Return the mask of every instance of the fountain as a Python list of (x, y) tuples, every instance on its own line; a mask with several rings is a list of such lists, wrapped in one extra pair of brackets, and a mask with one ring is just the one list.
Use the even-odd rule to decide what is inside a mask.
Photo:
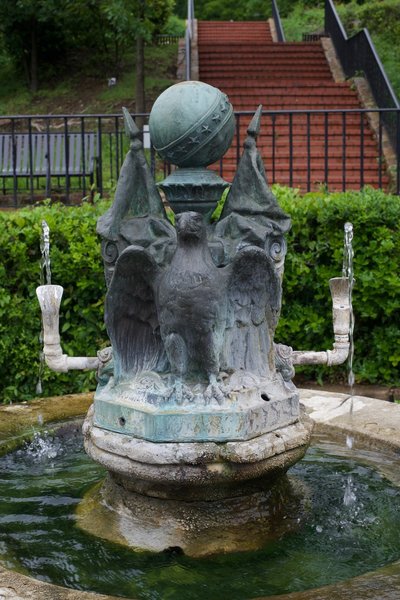
[[(300, 409), (298, 392), (292, 382), (295, 364), (317, 363), (338, 364), (346, 360), (349, 349), (349, 277), (333, 278), (330, 283), (333, 302), (334, 348), (325, 352), (297, 351), (273, 341), (281, 306), (283, 269), (290, 218), (282, 211), (268, 185), (256, 142), (260, 128), (261, 106), (249, 124), (239, 167), (218, 220), (213, 217), (214, 205), (229, 184), (206, 167), (220, 158), (230, 146), (235, 129), (232, 106), (224, 93), (201, 82), (186, 82), (170, 87), (155, 103), (149, 121), (152, 139), (160, 155), (179, 167), (159, 185), (174, 213), (175, 227), (167, 217), (164, 203), (146, 162), (138, 129), (128, 111), (124, 110), (125, 127), (131, 145), (121, 170), (113, 205), (98, 221), (106, 280), (105, 321), (112, 346), (98, 353), (97, 357), (68, 357), (62, 352), (58, 330), (58, 312), (62, 294), (61, 286), (43, 285), (37, 291), (43, 315), (45, 360), (50, 368), (60, 371), (96, 368), (99, 386), (83, 427), (86, 452), (109, 472), (103, 487), (89, 492), (79, 509), (79, 525), (86, 530), (137, 549), (159, 551), (174, 547), (192, 556), (262, 547), (271, 536), (278, 536), (293, 520), (292, 527), (301, 520), (303, 491), (287, 480), (285, 472), (305, 455), (313, 424)], [(284, 494), (289, 501), (278, 512), (272, 509), (276, 495)], [(242, 543), (250, 526), (254, 534)], [(274, 512), (274, 528), (269, 520)]]
[[(349, 382), (352, 386), (352, 297), (351, 227), (346, 227), (343, 277), (332, 279), (334, 349), (321, 352), (294, 350), (273, 340), (281, 306), (281, 288), (289, 217), (283, 213), (267, 184), (256, 142), (260, 126), (261, 107), (249, 124), (243, 154), (232, 187), (206, 167), (228, 150), (235, 129), (231, 105), (220, 91), (195, 81), (171, 87), (155, 102), (150, 121), (153, 140), (160, 154), (178, 167), (159, 185), (174, 213), (173, 220), (149, 171), (136, 127), (126, 110), (123, 115), (131, 146), (122, 169), (112, 208), (98, 220), (107, 289), (105, 319), (112, 346), (91, 357), (71, 357), (62, 352), (58, 323), (63, 287), (50, 284), (49, 229), (42, 231), (43, 281), (37, 291), (43, 315), (43, 358), (53, 370), (96, 369), (99, 385), (83, 426), (86, 455), (81, 453), (80, 427), (74, 422), (54, 427), (47, 424), (86, 412), (89, 398), (43, 399), (29, 404), (0, 407), (0, 450), (18, 447), (23, 429), (51, 428), (24, 448), (0, 458), (0, 598), (10, 599), (94, 600), (101, 597), (86, 590), (132, 598), (216, 599), (227, 596), (243, 600), (268, 595), (293, 600), (397, 598), (400, 587), (399, 488), (399, 407), (372, 399), (296, 389), (292, 381), (295, 364), (339, 364), (349, 356)], [(309, 447), (312, 425), (320, 438), (303, 461), (296, 464)], [(213, 209), (222, 195), (225, 199), (221, 214)]]

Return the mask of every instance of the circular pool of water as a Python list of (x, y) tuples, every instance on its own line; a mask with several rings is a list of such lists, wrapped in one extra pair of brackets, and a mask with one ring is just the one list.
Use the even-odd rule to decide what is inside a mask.
[(391, 459), (380, 453), (346, 448), (327, 439), (319, 439), (311, 447), (302, 461), (290, 469), (289, 476), (301, 480), (307, 491), (304, 516), (297, 530), (286, 534), (258, 551), (216, 555), (195, 560), (174, 552), (157, 554), (139, 553), (86, 534), (75, 525), (75, 510), (84, 493), (104, 477), (104, 470), (88, 458), (83, 450), (81, 437), (77, 430), (74, 435), (37, 437), (32, 443), (0, 459), (0, 563), (8, 568), (66, 587), (140, 599), (203, 600), (220, 600), (221, 596), (241, 600), (310, 589), (348, 579), (392, 562), (400, 557), (400, 489), (383, 476), (377, 467)]

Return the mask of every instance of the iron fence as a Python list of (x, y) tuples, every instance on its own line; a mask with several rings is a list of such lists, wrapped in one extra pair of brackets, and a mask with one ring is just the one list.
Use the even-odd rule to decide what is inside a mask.
[[(368, 81), (378, 107), (383, 108), (400, 108), (400, 104), (386, 74), (367, 29), (363, 29), (352, 37), (348, 38), (345, 30), (332, 0), (325, 0), (325, 30), (331, 38), (346, 76), (353, 77), (360, 73), (364, 74)], [(397, 149), (399, 145), (398, 136), (398, 129), (396, 123), (396, 112), (388, 112), (382, 115), (393, 144)]]
[(194, 37), (194, 22), (195, 18), (194, 11), (194, 0), (187, 0), (187, 15), (185, 35), (185, 80), (192, 80), (192, 44)]
[(276, 31), (278, 40), (278, 42), (285, 42), (285, 37), (282, 25), (279, 11), (278, 6), (276, 0), (272, 0), (272, 16), (273, 18)]
[[(361, 189), (365, 184), (400, 194), (399, 146), (393, 148), (392, 139), (400, 140), (400, 108), (390, 109), (284, 110), (263, 112), (261, 133), (258, 142), (269, 182), (298, 187), (304, 192), (323, 186), (330, 190)], [(0, 207), (18, 207), (47, 197), (67, 203), (76, 203), (97, 193), (103, 196), (113, 195), (121, 166), (129, 146), (121, 114), (61, 115), (12, 116), (0, 118)], [(236, 113), (236, 133), (230, 149), (218, 164), (210, 166), (228, 180), (232, 180), (240, 158), (248, 124), (252, 116), (250, 111)], [(172, 167), (158, 158), (151, 144), (147, 126), (148, 114), (141, 114), (145, 121), (143, 141), (147, 158), (154, 176), (160, 182)], [(387, 130), (388, 115), (392, 131)]]
[[(82, 197), (92, 197), (97, 192), (104, 196), (109, 194), (114, 190), (123, 159), (129, 147), (129, 142), (125, 134), (122, 114), (94, 114), (90, 115), (34, 115), (6, 116), (0, 118), (0, 206), (18, 206), (41, 199), (51, 197), (67, 203), (81, 202)], [(144, 132), (144, 144), (154, 173), (164, 167), (156, 164), (155, 152), (150, 143), (147, 124), (148, 114), (137, 114), (145, 119)]]
[(153, 38), (152, 42), (156, 45), (162, 46), (163, 45), (178, 44), (182, 36), (169, 34), (158, 34)]

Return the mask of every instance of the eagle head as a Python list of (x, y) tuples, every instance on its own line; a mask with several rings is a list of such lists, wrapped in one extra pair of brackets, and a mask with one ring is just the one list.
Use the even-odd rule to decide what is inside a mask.
[(184, 241), (198, 241), (206, 238), (206, 228), (201, 214), (193, 211), (185, 212), (176, 215), (176, 219), (175, 223), (178, 239)]

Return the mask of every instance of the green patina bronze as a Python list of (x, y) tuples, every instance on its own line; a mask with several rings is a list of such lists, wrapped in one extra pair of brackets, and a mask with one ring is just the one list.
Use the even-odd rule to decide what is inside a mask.
[(242, 158), (219, 221), (213, 224), (210, 219), (219, 197), (228, 184), (205, 166), (222, 156), (231, 143), (234, 127), (233, 109), (226, 96), (216, 88), (199, 82), (188, 82), (170, 87), (155, 102), (150, 118), (151, 135), (159, 154), (180, 166), (161, 185), (177, 214), (174, 228), (165, 216), (163, 203), (145, 161), (138, 130), (125, 110), (126, 130), (131, 139), (131, 147), (121, 171), (113, 207), (99, 220), (98, 229), (102, 239), (106, 276), (109, 286), (105, 307), (105, 321), (112, 345), (113, 365), (102, 371), (95, 399), (94, 426), (156, 442), (194, 442), (248, 440), (299, 420), (298, 394), (281, 364), (277, 367), (273, 340), (281, 305), (281, 281), (286, 247), (284, 236), (290, 225), (290, 219), (280, 208), (266, 181), (264, 168), (256, 144), (261, 118), (261, 106), (249, 125)]
[[(227, 500), (227, 509), (220, 521), (238, 518), (229, 500), (268, 488), (304, 455), (310, 440), (312, 424), (300, 411), (299, 393), (291, 381), (294, 372), (283, 348), (273, 343), (281, 306), (283, 269), (286, 250), (285, 236), (291, 220), (280, 208), (267, 183), (264, 167), (256, 143), (261, 121), (260, 106), (249, 124), (241, 160), (231, 187), (208, 166), (220, 159), (230, 146), (235, 130), (233, 109), (225, 93), (202, 82), (187, 82), (170, 87), (156, 100), (150, 116), (150, 133), (158, 154), (178, 167), (157, 187), (144, 156), (139, 130), (127, 111), (123, 111), (130, 148), (120, 173), (113, 205), (98, 221), (108, 291), (105, 302), (105, 322), (112, 347), (101, 354), (97, 390), (83, 427), (86, 453), (108, 470), (110, 476), (98, 495), (129, 524), (129, 531), (138, 531), (134, 507), (140, 502), (146, 512), (154, 513), (154, 498), (165, 513), (165, 500), (188, 532), (202, 501), (218, 510), (219, 502)], [(175, 530), (155, 547), (152, 542), (164, 528), (157, 519), (157, 527), (150, 523), (143, 535), (130, 537), (127, 543), (143, 549), (161, 550), (172, 545), (190, 553), (189, 541)], [(204, 518), (197, 526), (207, 539), (205, 553), (232, 550), (218, 533), (216, 542), (209, 546), (210, 521)], [(215, 209), (223, 193), (226, 199), (220, 217), (217, 221)], [(174, 227), (166, 215), (166, 208), (175, 212)], [(106, 522), (113, 522), (107, 508)], [(248, 521), (242, 510), (239, 520)]]
[(168, 88), (155, 102), (150, 117), (149, 124), (152, 141), (159, 155), (167, 161), (179, 167), (158, 185), (164, 192), (169, 203), (177, 213), (189, 210), (194, 210), (203, 214), (210, 214), (221, 196), (223, 191), (229, 184), (213, 171), (206, 168), (224, 155), (231, 144), (235, 130), (235, 120), (232, 106), (225, 94), (215, 87), (196, 81), (187, 81)]

